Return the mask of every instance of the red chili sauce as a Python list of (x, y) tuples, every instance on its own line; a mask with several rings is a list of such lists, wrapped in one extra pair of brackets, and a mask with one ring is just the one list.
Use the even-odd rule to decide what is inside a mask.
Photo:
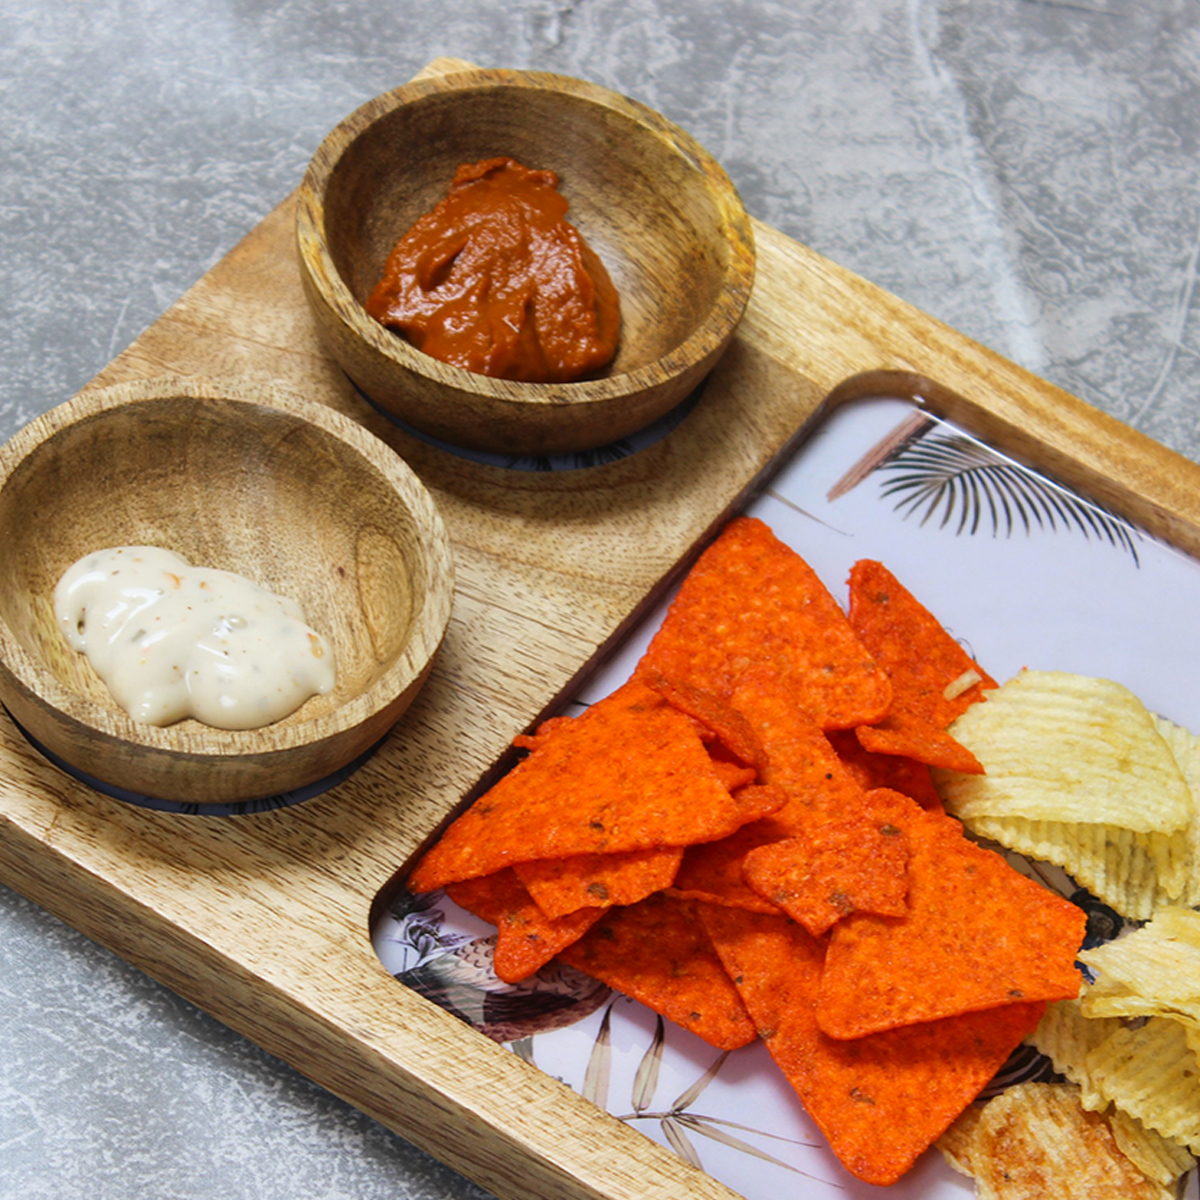
[(527, 382), (567, 382), (600, 371), (615, 355), (620, 327), (619, 298), (604, 265), (565, 216), (568, 208), (554, 172), (528, 169), (503, 156), (459, 167), (445, 199), (413, 226), (389, 254), (382, 278), (365, 304), (369, 314), (431, 356), (478, 373)]

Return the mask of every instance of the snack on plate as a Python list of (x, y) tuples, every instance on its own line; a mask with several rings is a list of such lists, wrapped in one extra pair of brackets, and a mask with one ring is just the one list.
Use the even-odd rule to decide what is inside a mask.
[(971, 751), (946, 732), (952, 722), (997, 685), (882, 563), (862, 559), (851, 568), (849, 621), (857, 636), (885, 670), (893, 688), (893, 705), (881, 721), (855, 729), (859, 742), (870, 751), (907, 757), (916, 761), (958, 771), (979, 774), (984, 770)]
[(496, 926), (498, 931), (493, 963), (496, 976), (506, 983), (517, 983), (535, 973), (562, 949), (575, 941), (604, 914), (602, 908), (583, 908), (575, 912), (551, 918), (544, 914), (517, 877), (511, 867), (497, 873), (448, 885), (446, 890), (451, 899), (461, 907)]
[(806, 708), (824, 729), (844, 729), (877, 721), (887, 713), (893, 692), (885, 673), (851, 629), (844, 612), (809, 565), (758, 519), (742, 517), (732, 520), (691, 569), (637, 670), (652, 671), (719, 696), (735, 685), (747, 666), (757, 662), (771, 664), (790, 685), (796, 703)]
[[(1016, 871), (998, 854), (966, 840), (962, 824), (941, 810), (927, 762), (971, 764), (945, 727), (956, 715), (992, 706), (978, 703), (991, 681), (880, 564), (860, 563), (854, 574), (864, 638), (875, 642), (886, 674), (809, 566), (758, 520), (735, 519), (696, 563), (631, 680), (575, 718), (553, 718), (514, 742), (529, 754), (454, 821), (409, 875), (414, 892), (445, 887), (452, 900), (498, 927), (495, 972), (516, 984), (554, 958), (605, 982), (724, 1051), (760, 1037), (846, 1169), (873, 1184), (893, 1183), (943, 1133), (1036, 1026), (1050, 999), (1077, 997), (1081, 980), (1074, 960), (1086, 927), (1084, 912)], [(884, 753), (873, 752), (865, 726), (874, 728)]]
[(933, 777), (947, 809), (975, 833), (1030, 857), (1057, 864), (1100, 899), (1127, 917), (1145, 920), (1161, 902), (1177, 903), (1197, 871), (1196, 801), (1173, 752), (1153, 718), (1133, 693), (1115, 682), (1064, 673), (1025, 670), (991, 693), (986, 704), (973, 706), (951, 726), (951, 732), (974, 752), (988, 772), (981, 776), (936, 770)]
[(1200, 1152), (1200, 1066), (1181, 1023), (1158, 1016), (1139, 1026), (1122, 1026), (1088, 1054), (1085, 1065), (1094, 1088), (1105, 1098), (1159, 1133), (1186, 1146), (1194, 1154)]
[(749, 1044), (758, 1034), (737, 991), (696, 920), (691, 904), (660, 894), (627, 908), (609, 910), (584, 937), (561, 952), (561, 960), (635, 999), (721, 1049), (728, 1050)]
[(1048, 1056), (1056, 1069), (1079, 1088), (1080, 1104), (1088, 1111), (1105, 1113), (1125, 1153), (1153, 1178), (1166, 1183), (1196, 1166), (1193, 1155), (1200, 1146), (1200, 1065), (1190, 1027), (1160, 1016), (1142, 1023), (1127, 1024), (1121, 1018), (1087, 1015), (1089, 988), (1085, 986), (1080, 999), (1052, 1003), (1029, 1042)]
[(1089, 1019), (1084, 1015), (1078, 999), (1065, 999), (1050, 1004), (1037, 1028), (1027, 1040), (1051, 1061), (1056, 1071), (1081, 1088), (1081, 1104), (1090, 1111), (1102, 1111), (1108, 1102), (1092, 1085), (1087, 1069), (1087, 1055), (1123, 1025), (1118, 1019)]
[(824, 943), (784, 917), (752, 913), (725, 906), (702, 905), (698, 912), (770, 1053), (843, 1164), (860, 1179), (883, 1186), (897, 1181), (979, 1092), (1038, 1021), (1045, 1005), (1038, 1003), (1009, 1003), (997, 1009), (913, 1025), (853, 1040), (832, 1039), (821, 1031), (816, 1014), (824, 957)]
[(916, 800), (925, 808), (942, 809), (941, 799), (935, 787), (928, 765), (905, 757), (868, 751), (861, 745), (854, 731), (827, 731), (826, 736), (843, 766), (865, 790), (884, 788), (900, 792)]
[(744, 670), (730, 696), (730, 704), (744, 716), (760, 748), (765, 766), (761, 778), (784, 793), (787, 802), (765, 820), (744, 826), (728, 838), (688, 848), (673, 885), (677, 893), (687, 898), (734, 905), (754, 911), (778, 913), (778, 905), (744, 876), (745, 856), (758, 848), (806, 833), (832, 821), (840, 822), (863, 811), (864, 790), (841, 762), (816, 721), (797, 704), (790, 684), (770, 664), (758, 664)]
[(600, 908), (632, 904), (670, 885), (674, 880), (683, 856), (683, 847), (664, 847), (613, 854), (591, 854), (518, 863), (513, 870), (541, 911), (550, 918), (571, 914), (583, 908)]
[(909, 814), (895, 818), (910, 842), (908, 910), (902, 920), (858, 912), (833, 926), (816, 1011), (821, 1028), (835, 1038), (856, 1038), (887, 1029), (1000, 1006), (1017, 1001), (1050, 1000), (1077, 996), (1081, 980), (1074, 961), (1087, 926), (1084, 911), (1016, 871), (998, 854), (966, 840), (958, 823), (909, 801)]
[(773, 903), (817, 937), (826, 932), (838, 921), (856, 911), (901, 918), (908, 912), (910, 846), (902, 824), (893, 820), (900, 803), (905, 813), (914, 802), (898, 793), (880, 789), (865, 794), (862, 810), (823, 823), (797, 836), (763, 845), (746, 854), (742, 867), (743, 878), (750, 888)]
[(1106, 1114), (1115, 1139), (1122, 1152), (1150, 1178), (1164, 1184), (1172, 1183), (1196, 1167), (1196, 1161), (1191, 1152), (1182, 1145), (1163, 1136), (1120, 1108), (1113, 1105)]
[(937, 1144), (952, 1167), (976, 1178), (978, 1196), (984, 1200), (1173, 1200), (1175, 1194), (1168, 1181), (1149, 1177), (1123, 1150), (1107, 1117), (1082, 1109), (1074, 1085), (1030, 1082), (1013, 1086), (984, 1105), (970, 1108)]
[(1100, 973), (1094, 984), (1085, 991), (1080, 1004), (1086, 1017), (1125, 1017), (1168, 1016), (1200, 1031), (1200, 913), (1187, 908), (1161, 908), (1149, 923), (1116, 940), (1081, 952), (1079, 960)]
[(527, 861), (678, 846), (722, 838), (759, 815), (763, 796), (751, 797), (755, 804), (739, 803), (721, 781), (692, 719), (669, 705), (659, 693), (633, 680), (568, 723), (558, 722), (548, 736), (538, 739), (528, 758), (521, 762), (459, 817), (417, 864), (408, 885), (420, 893)]
[(1154, 908), (1173, 903), (1188, 907), (1200, 906), (1200, 738), (1187, 729), (1155, 714), (1154, 719), (1156, 729), (1170, 747), (1193, 798), (1190, 821), (1182, 836), (1182, 858), (1185, 865), (1182, 887), (1177, 896), (1169, 897), (1161, 887), (1156, 889)]
[(1151, 715), (1133, 693), (1116, 682), (1061, 672), (1024, 670), (989, 695), (986, 703), (970, 707), (951, 727), (954, 736), (971, 748), (987, 770), (986, 776), (962, 776), (949, 772), (934, 773), (947, 808), (968, 824), (980, 817), (1020, 817), (1028, 820), (1110, 825), (1139, 832), (1171, 832), (1186, 827), (1191, 813), (1191, 797), (1172, 753), (1156, 729)]

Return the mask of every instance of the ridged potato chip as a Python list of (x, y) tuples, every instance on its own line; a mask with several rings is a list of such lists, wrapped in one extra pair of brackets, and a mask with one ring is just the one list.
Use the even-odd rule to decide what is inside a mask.
[(1148, 924), (1112, 942), (1080, 952), (1080, 960), (1101, 974), (1081, 999), (1081, 1008), (1086, 1017), (1166, 1016), (1200, 1028), (1200, 914), (1192, 909), (1162, 908)]
[(1192, 796), (1172, 753), (1145, 707), (1126, 687), (1112, 681), (1064, 673), (1025, 670), (991, 693), (986, 703), (971, 706), (950, 728), (951, 735), (969, 748), (986, 768), (986, 775), (966, 775), (938, 770), (934, 775), (948, 810), (969, 825), (978, 817), (1018, 816), (1032, 820), (1111, 825), (1141, 833), (1183, 830), (1191, 821)]
[(956, 1171), (969, 1177), (974, 1175), (972, 1156), (975, 1148), (975, 1134), (983, 1113), (984, 1105), (972, 1102), (934, 1143), (949, 1166)]
[(1114, 1107), (1108, 1115), (1111, 1128), (1118, 1147), (1144, 1174), (1160, 1183), (1170, 1184), (1196, 1166), (1196, 1159), (1185, 1147), (1147, 1127), (1136, 1118)]
[(951, 1161), (966, 1164), (977, 1181), (977, 1195), (983, 1200), (1170, 1200), (1175, 1192), (1148, 1176), (1123, 1153), (1105, 1116), (1083, 1110), (1073, 1085), (1029, 1082), (1015, 1086), (986, 1103), (963, 1144), (954, 1145)]
[(1140, 833), (1110, 825), (1076, 824), (1014, 817), (980, 817), (970, 820), (972, 832), (1029, 857), (1061, 866), (1076, 882), (1119, 913), (1133, 920), (1147, 920), (1160, 904), (1172, 902), (1169, 893), (1181, 894), (1190, 864), (1186, 829), (1171, 833)]
[(1122, 1022), (1117, 1018), (1091, 1019), (1084, 1016), (1079, 998), (1050, 1003), (1037, 1028), (1027, 1041), (1049, 1058), (1058, 1072), (1081, 1089), (1081, 1105), (1089, 1111), (1102, 1111), (1110, 1102), (1092, 1084), (1087, 1068), (1087, 1055), (1113, 1033), (1122, 1028)]
[(1166, 1137), (1185, 1144), (1194, 1154), (1200, 1147), (1200, 1065), (1187, 1040), (1185, 1026), (1169, 1018), (1155, 1017), (1140, 1026), (1119, 1028), (1086, 1055), (1086, 1068), (1097, 1091), (1117, 1106)]
[(1183, 885), (1178, 895), (1171, 896), (1157, 895), (1156, 900), (1159, 905), (1171, 901), (1187, 907), (1200, 906), (1200, 739), (1187, 729), (1156, 715), (1154, 719), (1156, 728), (1170, 748), (1193, 796), (1192, 814), (1189, 823), (1179, 835), (1184, 843), (1185, 867)]

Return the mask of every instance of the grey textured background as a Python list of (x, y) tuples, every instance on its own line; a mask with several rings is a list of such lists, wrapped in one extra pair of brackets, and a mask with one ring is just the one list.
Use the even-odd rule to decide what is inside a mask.
[[(437, 54), (580, 75), (638, 98), (682, 124), (723, 161), (753, 214), (1191, 458), (1200, 459), (1199, 336), (1191, 313), (1200, 247), (1200, 5), (1194, 0), (548, 0), (365, 3), (361, 0), (0, 0), (0, 438), (75, 393), (296, 185), (323, 133), (366, 98), (401, 83)], [(12, 893), (0, 888), (0, 1198), (130, 1198), (477, 1198), (483, 1193)]]

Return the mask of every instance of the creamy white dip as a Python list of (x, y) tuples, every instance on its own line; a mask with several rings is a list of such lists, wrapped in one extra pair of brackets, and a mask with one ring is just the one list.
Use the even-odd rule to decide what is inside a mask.
[(230, 730), (258, 728), (287, 716), (312, 695), (328, 693), (335, 685), (334, 655), (328, 641), (309, 627), (299, 605), (231, 572), (192, 566), (176, 553), (156, 547), (133, 546), (101, 550), (87, 555), (65, 571), (56, 588), (54, 602), (59, 626), (73, 647), (86, 655), (116, 701), (134, 720), (162, 727), (190, 716), (211, 726)]

